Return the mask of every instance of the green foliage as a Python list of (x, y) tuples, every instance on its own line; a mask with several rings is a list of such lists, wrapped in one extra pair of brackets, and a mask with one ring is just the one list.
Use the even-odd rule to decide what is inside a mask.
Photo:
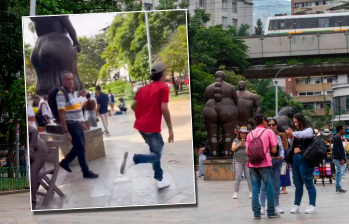
[(259, 18), (257, 21), (257, 26), (254, 27), (254, 31), (253, 36), (259, 36), (264, 35), (264, 26), (262, 20)]
[(247, 24), (241, 24), (238, 30), (237, 29), (237, 33), (236, 36), (240, 37), (244, 36), (248, 36), (251, 34), (247, 31), (251, 26)]
[[(142, 12), (116, 16), (107, 32), (107, 40), (108, 46), (102, 56), (105, 59), (106, 63), (100, 71), (100, 75), (103, 77), (107, 75), (113, 69), (122, 66), (127, 65), (130, 76), (135, 80), (139, 81), (143, 79), (148, 80), (149, 78), (149, 64), (147, 38), (145, 18), (145, 13)], [(186, 24), (186, 18), (185, 11), (163, 11), (159, 12), (152, 12), (148, 14), (149, 16), (150, 35), (152, 50), (152, 61), (155, 61), (159, 59), (159, 53), (164, 49), (175, 34), (178, 26)]]
[(36, 85), (34, 84), (32, 85), (31, 85), (27, 88), (27, 92), (28, 96), (31, 95), (36, 95)]
[(99, 72), (102, 66), (105, 64), (105, 60), (101, 56), (106, 47), (105, 38), (103, 34), (91, 38), (83, 37), (79, 37), (78, 39), (81, 47), (81, 51), (78, 55), (78, 70), (81, 79), (84, 83), (87, 88), (96, 86), (97, 81), (99, 76)]
[(188, 61), (187, 34), (187, 30), (186, 26), (182, 25), (177, 28), (177, 31), (171, 42), (168, 44), (164, 51), (160, 54), (161, 58), (165, 64), (169, 66), (168, 70), (171, 72), (178, 72), (181, 74), (185, 74), (188, 69)]

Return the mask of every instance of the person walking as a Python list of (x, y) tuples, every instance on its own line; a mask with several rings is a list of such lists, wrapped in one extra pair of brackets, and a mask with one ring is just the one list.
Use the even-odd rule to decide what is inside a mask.
[[(287, 187), (291, 186), (290, 171), (290, 164), (289, 164), (284, 160), (286, 159), (282, 159), (281, 164), (286, 164), (284, 165), (286, 166), (286, 170), (285, 174), (281, 174), (280, 177), (280, 185), (281, 189), (280, 194), (287, 194)], [(285, 132), (281, 133), (279, 133), (280, 139), (282, 140), (282, 144), (284, 149), (284, 157), (287, 153), (288, 147), (288, 141), (287, 136)], [(282, 169), (282, 165), (281, 166)]]
[(88, 120), (90, 124), (90, 126), (95, 127), (99, 127), (97, 126), (96, 109), (96, 104), (94, 100), (91, 100), (91, 94), (89, 93), (86, 94), (87, 101), (85, 101), (82, 107), (85, 108), (87, 116), (88, 116)]
[[(265, 187), (268, 201), (267, 206), (267, 210), (268, 218), (280, 218), (280, 216), (275, 213), (274, 194), (274, 187), (272, 169), (272, 164), (271, 153), (275, 154), (277, 151), (276, 147), (279, 143), (277, 138), (274, 132), (267, 128), (268, 121), (265, 115), (261, 114), (257, 114), (254, 118), (255, 123), (257, 127), (247, 135), (246, 144), (246, 154), (248, 155), (249, 161), (247, 165), (250, 169), (250, 175), (252, 187), (252, 209), (254, 213), (254, 219), (261, 219), (261, 207), (259, 201), (259, 197), (261, 186), (262, 181), (265, 183)], [(264, 158), (261, 160), (258, 155), (264, 155)]]
[(162, 116), (163, 116), (167, 125), (169, 133), (168, 141), (169, 143), (173, 142), (174, 138), (173, 130), (170, 113), (168, 106), (169, 98), (169, 87), (164, 83), (166, 80), (166, 70), (167, 66), (162, 62), (157, 62), (152, 65), (151, 74), (151, 83), (139, 89), (135, 96), (131, 107), (135, 114), (136, 120), (134, 125), (134, 129), (138, 130), (145, 141), (149, 145), (150, 154), (136, 154), (129, 152), (125, 152), (123, 162), (119, 173), (124, 174), (134, 165), (145, 163), (152, 163), (154, 172), (154, 178), (156, 181), (156, 187), (159, 189), (167, 187), (171, 184), (163, 178), (163, 171), (161, 167), (161, 159), (164, 143), (161, 133), (161, 128)]
[[(273, 118), (268, 120), (268, 128), (274, 132), (278, 140), (277, 151), (278, 152), (274, 153), (270, 152), (272, 160), (272, 171), (273, 175), (274, 191), (274, 195), (275, 213), (280, 214), (285, 212), (280, 208), (279, 203), (279, 196), (280, 190), (279, 190), (281, 166), (281, 160), (284, 159), (284, 150), (280, 136), (278, 135), (277, 126), (277, 121)], [(265, 184), (262, 180), (260, 196), (261, 211), (261, 214), (264, 215), (265, 213), (266, 191)]]
[(252, 190), (251, 181), (249, 173), (249, 170), (247, 166), (248, 161), (248, 157), (245, 152), (246, 148), (246, 139), (247, 135), (249, 132), (247, 128), (248, 127), (242, 126), (238, 132), (238, 136), (234, 139), (231, 152), (234, 152), (234, 159), (233, 159), (235, 166), (235, 175), (236, 177), (234, 187), (234, 192), (233, 199), (237, 199), (240, 185), (242, 178), (243, 169), (245, 171), (249, 192), (249, 198), (252, 198)]
[(108, 98), (110, 107), (113, 115), (115, 111), (114, 109), (114, 106), (115, 102), (114, 95), (111, 91), (110, 89), (109, 91)]
[(110, 133), (108, 127), (108, 101), (109, 103), (108, 95), (104, 94), (101, 90), (101, 88), (98, 84), (98, 86), (96, 86), (97, 98), (97, 117), (101, 117), (100, 118), (104, 127), (105, 132), (107, 136), (110, 136)]
[(296, 131), (293, 132), (290, 128), (286, 131), (288, 138), (290, 146), (291, 146), (289, 150), (293, 150), (294, 153), (292, 171), (294, 184), (296, 188), (295, 193), (295, 200), (293, 208), (291, 210), (291, 214), (299, 213), (299, 209), (301, 202), (303, 194), (303, 186), (305, 185), (307, 189), (309, 197), (309, 207), (305, 211), (306, 214), (316, 213), (316, 189), (313, 182), (313, 175), (315, 167), (309, 164), (305, 161), (302, 153), (306, 147), (308, 147), (312, 140), (314, 135), (314, 131), (308, 124), (304, 116), (300, 113), (296, 113), (293, 118), (294, 127)]
[(345, 179), (346, 170), (347, 158), (347, 153), (348, 143), (347, 139), (343, 137), (343, 142), (344, 152), (344, 156), (346, 159), (345, 158), (344, 163), (342, 167), (342, 179)]
[(64, 132), (66, 138), (72, 143), (73, 147), (64, 159), (59, 164), (62, 168), (68, 172), (72, 172), (69, 165), (77, 156), (84, 178), (97, 178), (99, 174), (96, 174), (90, 171), (86, 161), (85, 154), (86, 153), (85, 144), (84, 130), (88, 130), (84, 123), (84, 120), (79, 99), (74, 96), (74, 79), (73, 74), (69, 72), (65, 72), (63, 75), (63, 81), (62, 79), (63, 87), (67, 93), (69, 101), (68, 102), (63, 92), (59, 91), (56, 96), (57, 106), (59, 117), (60, 123)]
[(205, 146), (202, 148), (200, 148), (199, 155), (199, 170), (198, 177), (200, 177), (204, 176), (204, 164), (203, 164), (205, 160), (207, 160), (208, 157), (212, 157), (209, 146), (208, 145), (208, 141), (204, 142), (201, 142), (203, 143), (201, 144)]
[(336, 172), (336, 179), (335, 177), (336, 185), (336, 193), (345, 193), (348, 191), (343, 189), (342, 188), (341, 183), (343, 167), (346, 163), (346, 159), (344, 151), (343, 142), (343, 137), (345, 132), (345, 128), (341, 125), (338, 125), (336, 128), (337, 134), (334, 138), (333, 140), (333, 144), (332, 155), (335, 166)]

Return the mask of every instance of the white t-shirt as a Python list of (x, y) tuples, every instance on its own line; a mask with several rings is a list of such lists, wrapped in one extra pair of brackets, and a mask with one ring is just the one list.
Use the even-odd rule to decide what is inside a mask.
[[(28, 117), (35, 117), (35, 114), (33, 110), (32, 105), (31, 107), (28, 103), (27, 106), (27, 113)], [(35, 122), (32, 121), (28, 121), (28, 125), (30, 125), (36, 128), (38, 127), (36, 125)]]
[(47, 102), (45, 101), (44, 101), (41, 103), (45, 105), (40, 105), (39, 108), (41, 107), (41, 112), (44, 117), (45, 115), (49, 118), (52, 118), (53, 117), (52, 112)]

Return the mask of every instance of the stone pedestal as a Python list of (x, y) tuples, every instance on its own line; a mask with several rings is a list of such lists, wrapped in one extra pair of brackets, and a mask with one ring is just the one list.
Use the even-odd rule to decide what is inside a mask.
[[(63, 135), (64, 133), (62, 128), (60, 124), (52, 123), (54, 124), (47, 124), (45, 127), (46, 132), (48, 133), (55, 134), (59, 134)], [(90, 129), (89, 121), (87, 120), (83, 122), (85, 123), (85, 124), (88, 129)]]
[(233, 160), (228, 157), (226, 158), (209, 158), (208, 160), (204, 161), (204, 180), (219, 181), (231, 181), (235, 180), (235, 172), (232, 172), (232, 164)]
[[(84, 132), (85, 136), (85, 140), (86, 158), (87, 162), (106, 156), (105, 151), (102, 129), (98, 127), (99, 128), (89, 128), (91, 129)], [(45, 141), (60, 141), (60, 160), (64, 158), (69, 153), (72, 148), (72, 144), (66, 138), (64, 134), (57, 134), (45, 132), (41, 133), (40, 134), (40, 138), (41, 138)], [(74, 166), (79, 166), (79, 164), (77, 158), (69, 165)], [(54, 131), (60, 130), (58, 129), (62, 127), (55, 125), (57, 126), (49, 130)]]

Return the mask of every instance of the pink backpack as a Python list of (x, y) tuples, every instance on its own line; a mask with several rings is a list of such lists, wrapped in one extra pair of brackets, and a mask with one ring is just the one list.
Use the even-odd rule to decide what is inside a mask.
[(256, 165), (260, 163), (265, 159), (266, 155), (266, 154), (269, 150), (269, 146), (267, 152), (264, 152), (264, 148), (263, 143), (260, 137), (264, 132), (264, 131), (268, 129), (264, 129), (258, 137), (255, 138), (254, 139), (252, 131), (251, 134), (252, 138), (253, 138), (248, 147), (248, 158), (250, 163), (254, 165)]

